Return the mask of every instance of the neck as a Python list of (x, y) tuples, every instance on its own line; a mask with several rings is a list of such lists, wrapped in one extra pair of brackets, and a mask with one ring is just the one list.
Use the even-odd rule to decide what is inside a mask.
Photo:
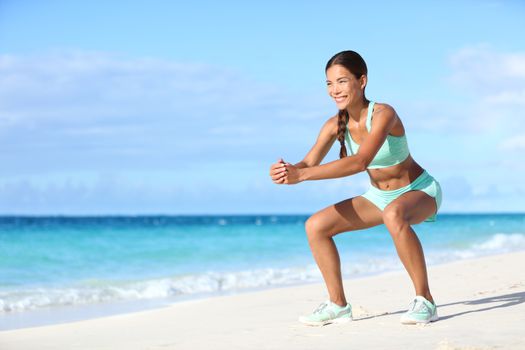
[(357, 122), (359, 122), (361, 118), (362, 114), (366, 119), (366, 111), (363, 115), (363, 112), (368, 108), (369, 102), (366, 98), (363, 98), (360, 102), (354, 105), (349, 105), (347, 108), (348, 113), (350, 118)]

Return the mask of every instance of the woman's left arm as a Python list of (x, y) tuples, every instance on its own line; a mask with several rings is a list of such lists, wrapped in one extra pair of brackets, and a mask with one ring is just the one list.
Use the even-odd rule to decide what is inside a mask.
[(295, 184), (302, 181), (327, 179), (344, 177), (358, 173), (366, 170), (385, 141), (387, 136), (396, 123), (397, 115), (394, 109), (388, 105), (382, 104), (376, 107), (374, 112), (373, 127), (369, 133), (363, 140), (356, 154), (321, 165), (299, 169), (291, 164), (286, 163), (287, 175), (284, 183), (289, 184)]

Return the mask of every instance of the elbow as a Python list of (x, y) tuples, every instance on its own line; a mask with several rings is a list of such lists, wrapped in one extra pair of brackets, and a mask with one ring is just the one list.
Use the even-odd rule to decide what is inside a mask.
[(355, 158), (357, 158), (355, 163), (356, 169), (356, 173), (362, 172), (366, 171), (370, 161), (369, 161), (363, 157), (356, 156), (358, 157)]

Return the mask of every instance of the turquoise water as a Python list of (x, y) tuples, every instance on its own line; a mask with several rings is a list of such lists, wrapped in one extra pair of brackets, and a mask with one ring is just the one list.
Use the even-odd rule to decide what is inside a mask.
[[(304, 223), (308, 216), (253, 216), (77, 217), (0, 217), (0, 314), (22, 313), (37, 309), (52, 309), (57, 307), (112, 303), (120, 301), (144, 301), (162, 298), (185, 298), (210, 293), (237, 292), (249, 289), (322, 281), (310, 252), (304, 231)], [(463, 215), (444, 215), (439, 216), (437, 223), (425, 223), (414, 227), (422, 242), (428, 265), (475, 257), (525, 249), (525, 214)], [(335, 239), (340, 251), (345, 279), (402, 268), (389, 235), (384, 226), (338, 235)]]

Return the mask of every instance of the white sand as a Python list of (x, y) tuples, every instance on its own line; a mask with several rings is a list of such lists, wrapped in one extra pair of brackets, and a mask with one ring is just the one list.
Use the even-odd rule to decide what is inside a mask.
[(309, 328), (297, 322), (297, 316), (310, 312), (326, 298), (325, 286), (321, 284), (275, 289), (182, 303), (160, 309), (70, 323), (0, 332), (0, 349), (178, 349), (381, 349), (525, 349), (525, 252), (514, 253), (452, 263), (428, 268), (433, 295), (438, 305), (439, 321), (425, 326), (407, 326), (399, 324), (399, 317), (413, 297), (413, 289), (405, 271), (345, 281), (345, 290), (354, 310), (354, 323)]

